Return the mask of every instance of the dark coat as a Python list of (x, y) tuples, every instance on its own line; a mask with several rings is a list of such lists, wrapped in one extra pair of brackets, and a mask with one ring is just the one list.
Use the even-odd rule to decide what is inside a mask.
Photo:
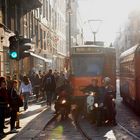
[(108, 109), (110, 110), (114, 110), (114, 105), (115, 105), (113, 101), (112, 103), (112, 99), (115, 98), (115, 93), (113, 92), (115, 92), (112, 86), (109, 86), (105, 88), (105, 93), (106, 91), (104, 99), (104, 105), (107, 106)]
[(99, 91), (99, 87), (97, 86), (89, 85), (83, 90), (86, 92), (90, 92), (90, 91), (98, 93)]
[(49, 91), (53, 91), (53, 93), (56, 89), (56, 84), (54, 75), (50, 74), (47, 74), (44, 79), (43, 86), (44, 84), (44, 90)]
[(106, 92), (106, 90), (104, 86), (101, 86), (99, 89), (99, 102), (97, 103), (104, 103)]
[(0, 107), (6, 107), (8, 103), (8, 97), (6, 88), (0, 88)]
[(14, 88), (10, 88), (12, 89), (8, 90), (8, 95), (10, 107), (14, 110), (18, 110), (17, 111), (19, 110), (18, 99), (19, 96), (17, 92)]

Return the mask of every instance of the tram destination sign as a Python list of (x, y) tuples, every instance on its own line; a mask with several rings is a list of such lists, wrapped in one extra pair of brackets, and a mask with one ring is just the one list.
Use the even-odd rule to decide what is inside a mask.
[(80, 54), (81, 53), (86, 53), (84, 54), (89, 53), (97, 53), (95, 54), (103, 53), (103, 48), (95, 47), (76, 47), (72, 48), (72, 53), (76, 53)]

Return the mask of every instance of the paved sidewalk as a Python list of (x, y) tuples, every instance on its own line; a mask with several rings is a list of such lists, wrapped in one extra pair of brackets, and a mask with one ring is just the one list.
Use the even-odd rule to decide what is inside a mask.
[(46, 105), (38, 103), (39, 104), (35, 103), (37, 104), (32, 104), (26, 112), (22, 112), (20, 118), (20, 124), (21, 128), (20, 128), (18, 133), (14, 134), (16, 133), (11, 134), (9, 133), (8, 135), (9, 129), (8, 129), (4, 131), (8, 133), (7, 134), (6, 137), (1, 140), (30, 140), (32, 139), (42, 131), (45, 126), (49, 121), (52, 117), (53, 116), (53, 112), (54, 112), (52, 108), (49, 107), (49, 109)]

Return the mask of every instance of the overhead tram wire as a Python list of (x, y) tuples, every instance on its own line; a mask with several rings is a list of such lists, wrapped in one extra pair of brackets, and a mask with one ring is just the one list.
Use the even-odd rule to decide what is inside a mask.
[[(80, 13), (79, 9), (77, 9), (77, 13), (79, 16), (79, 18), (80, 22), (78, 22), (82, 24), (79, 24), (82, 30), (82, 33), (84, 28), (83, 25), (84, 27), (84, 21)], [(84, 38), (84, 34), (83, 33), (83, 38)]]
[[(77, 9), (77, 13), (79, 16), (79, 20), (80, 20), (79, 24), (80, 23), (80, 21), (83, 25), (80, 24), (78, 25), (80, 25), (81, 29), (83, 29), (83, 26), (84, 24), (88, 22), (90, 20), (86, 18), (86, 20), (84, 21), (80, 13), (79, 9)], [(91, 25), (89, 23), (87, 24), (89, 28), (91, 33), (93, 33), (93, 31)], [(100, 28), (100, 27), (99, 26), (99, 28)], [(99, 30), (99, 29), (98, 28), (98, 30)], [(83, 35), (84, 37), (84, 34)]]
[(81, 16), (79, 10), (77, 8), (77, 13), (79, 18), (77, 18), (81, 21), (78, 23), (82, 23), (80, 24), (79, 24), (82, 29), (83, 27), (84, 21)]

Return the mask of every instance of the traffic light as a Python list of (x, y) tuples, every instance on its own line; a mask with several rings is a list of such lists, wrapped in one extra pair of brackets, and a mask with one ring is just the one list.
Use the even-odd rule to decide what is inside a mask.
[(22, 38), (24, 37), (17, 35), (13, 35), (15, 36), (11, 36), (9, 39), (10, 43), (9, 49), (9, 53), (10, 59), (18, 60), (23, 59), (26, 57), (30, 56), (30, 52), (27, 51), (31, 48), (31, 39), (27, 38)]
[(15, 36), (11, 36), (9, 39), (10, 44), (9, 49), (9, 57), (12, 59), (16, 59), (14, 60), (18, 59), (19, 51), (18, 42), (18, 38)]
[(19, 40), (19, 59), (24, 59), (25, 57), (29, 57), (30, 56), (30, 52), (27, 51), (30, 49), (31, 49), (31, 44), (28, 43), (31, 43), (31, 39), (27, 38), (20, 37)]

